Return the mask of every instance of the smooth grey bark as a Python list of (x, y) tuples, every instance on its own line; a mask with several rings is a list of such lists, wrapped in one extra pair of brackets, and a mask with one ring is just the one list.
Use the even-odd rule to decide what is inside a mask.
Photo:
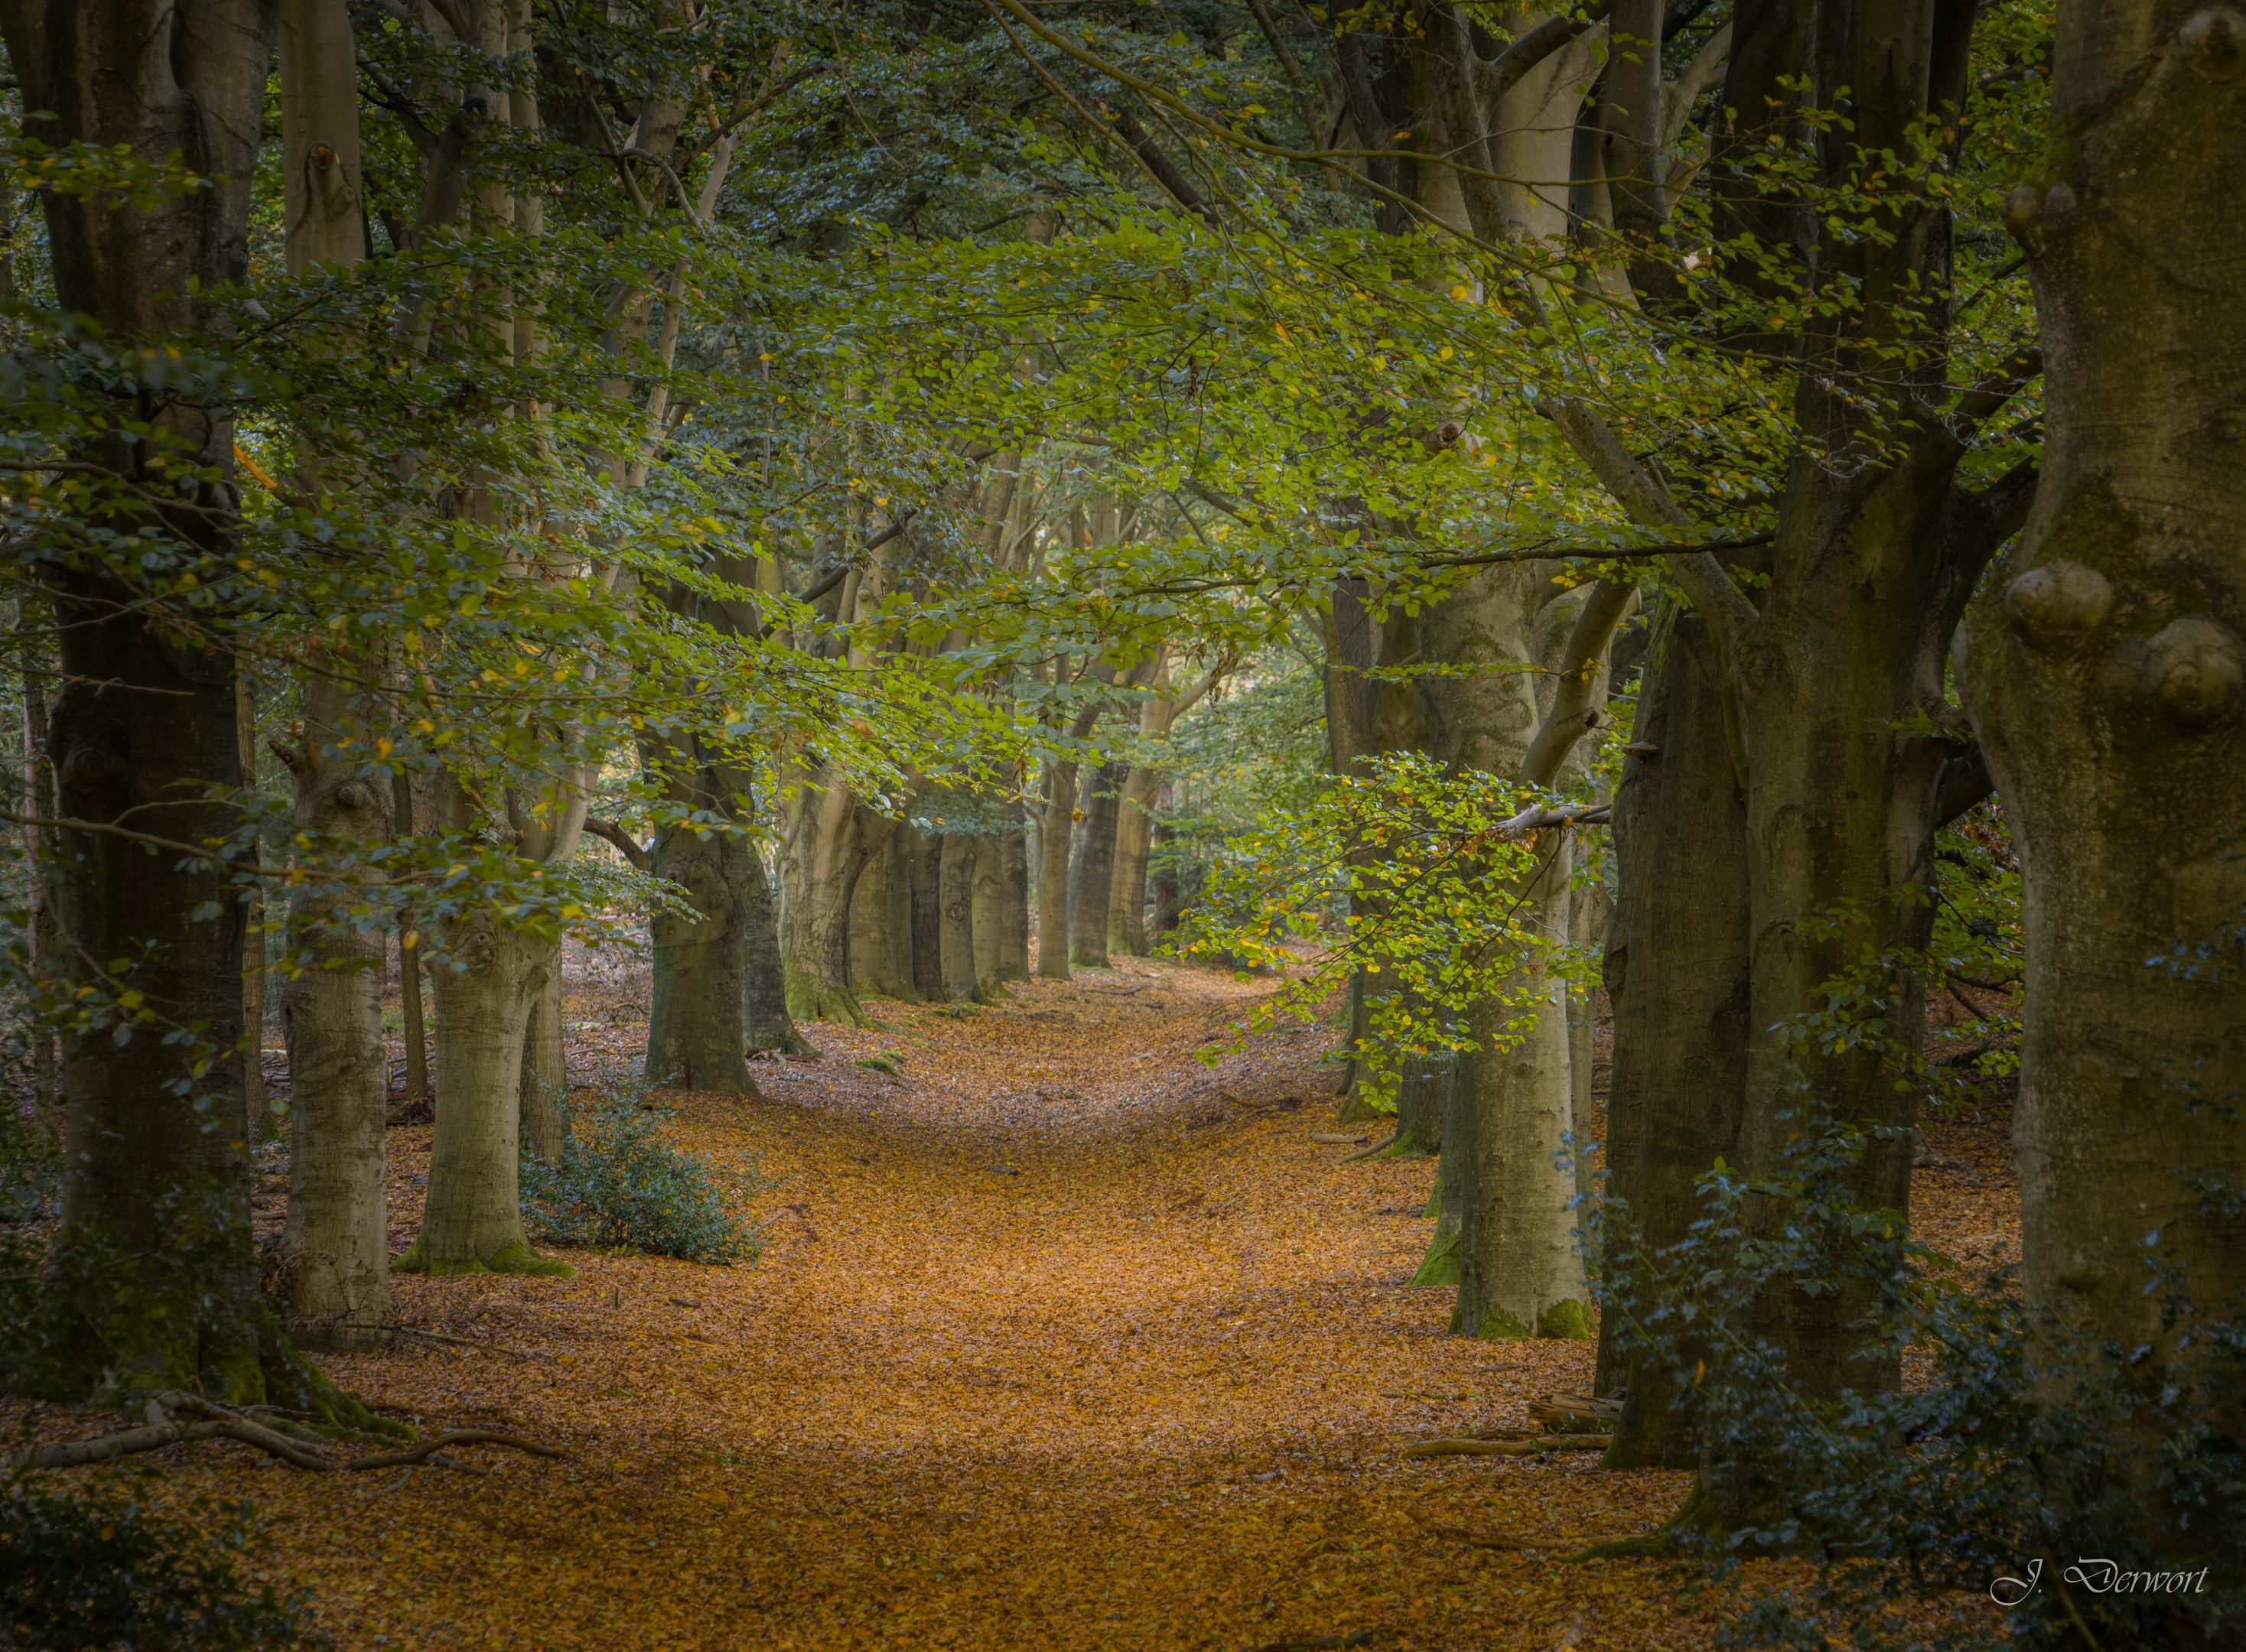
[(986, 1003), (1006, 995), (1000, 978), (1001, 934), (1005, 890), (998, 837), (991, 833), (976, 836), (970, 871), (970, 921), (971, 954), (977, 999)]
[[(2246, 875), (2246, 469), (2238, 463), (2246, 387), (2246, 225), (2238, 214), (2237, 179), (2246, 165), (2246, 18), (2233, 9), (2113, 0), (2061, 6), (2053, 62), (2052, 144), (2042, 172), (2005, 202), (2005, 221), (2029, 255), (2048, 367), (2041, 485), (2018, 543), (1982, 591), (1956, 642), (1959, 677), (2024, 864), (2025, 1010), (2014, 1137), (2020, 1188), (2024, 1294), (2028, 1306), (2129, 1355), (2136, 1381), (2161, 1379), (2202, 1317), (2231, 1313), (2246, 1282), (2246, 1224), (2234, 1191), (2246, 1180), (2246, 1146), (2231, 1109), (2246, 1086), (2246, 998), (2236, 969)], [(2147, 1234), (2181, 1272), (2192, 1307), (2171, 1319), (2149, 1272)], [(2194, 1397), (2216, 1435), (2238, 1433), (2242, 1396), (2200, 1391)], [(2202, 1556), (2227, 1540), (2178, 1526), (2178, 1553)]]
[[(1446, 1179), (1456, 1178), (1462, 1212), (1458, 1251), (1460, 1286), (1451, 1328), (1459, 1334), (1492, 1337), (1589, 1336), (1588, 1292), (1573, 1235), (1574, 1178), (1555, 1162), (1571, 1127), (1565, 990), (1532, 943), (1501, 998), (1486, 999), (1468, 1012), (1467, 1031), (1480, 1048), (1460, 1054), (1442, 1142)], [(1453, 770), (1476, 769), (1508, 776), (1518, 772), (1538, 724), (1532, 668), (1536, 620), (1554, 589), (1549, 568), (1530, 562), (1480, 571), (1419, 615), (1419, 646), (1426, 661), (1477, 671), (1417, 679), (1429, 749)], [(1542, 862), (1520, 893), (1521, 926), (1543, 942), (1566, 942), (1571, 848), (1562, 833), (1547, 833), (1536, 842)]]
[[(386, 1075), (381, 1007), (386, 936), (353, 928), (346, 911), (359, 897), (352, 886), (314, 879), (298, 886), (287, 914), (287, 976), (279, 1004), (290, 1076), (289, 1197), (279, 1254), (289, 1332), (302, 1345), (336, 1351), (362, 1350), (387, 1342), (391, 1329), (386, 1193)], [(347, 657), (306, 675), (296, 740), (275, 746), (295, 779), (294, 825), (302, 833), (371, 843), (391, 831), (391, 788), (340, 747), (371, 722), (372, 690), (343, 673), (363, 663)]]
[[(438, 1031), (434, 1092), (434, 1139), (420, 1230), (396, 1268), (440, 1275), (490, 1272), (572, 1275), (569, 1265), (534, 1254), (524, 1226), (520, 1192), (523, 1071), (532, 1016), (558, 968), (559, 939), (506, 925), (487, 907), (446, 920), (441, 930), (448, 962), (433, 971)], [(514, 852), (527, 860), (553, 861), (573, 853), (585, 820), (582, 782), (574, 766), (540, 799), (508, 797), (503, 819), (491, 821), (449, 769), (437, 778), (436, 813), (440, 825), (464, 833), (502, 830)]]
[(971, 834), (955, 832), (943, 834), (940, 846), (937, 894), (940, 921), (938, 954), (943, 997), (948, 1001), (972, 1000), (976, 997), (975, 939), (973, 929), (977, 840)]
[(779, 912), (761, 848), (752, 843), (744, 876), (743, 893), (745, 944), (742, 1016), (746, 1050), (752, 1052), (799, 1053), (807, 1048), (788, 1010)]
[(1108, 968), (1107, 934), (1121, 788), (1128, 774), (1125, 764), (1104, 762), (1086, 777), (1080, 806), (1084, 819), (1071, 874), (1068, 895), (1068, 944), (1071, 966)]
[(1152, 844), (1151, 800), (1160, 784), (1160, 772), (1147, 765), (1132, 766), (1120, 797), (1106, 937), (1109, 953), (1146, 957), (1150, 952), (1146, 927), (1147, 872)]
[[(106, 1030), (65, 1040), (65, 1268), (74, 1233), (100, 1233), (134, 1261), (105, 1289), (187, 1291), (199, 1303), (192, 1315), (114, 1316), (105, 1299), (75, 1302), (80, 1321), (122, 1340), (87, 1336), (67, 1382), (192, 1386), (227, 1401), (262, 1397), (256, 1271), (247, 1245), (224, 1237), (247, 1232), (249, 1175), (241, 1064), (243, 919), (223, 871), (187, 867), (112, 834), (81, 828), (56, 833), (54, 887), (64, 979), (93, 973), (71, 959), (141, 958), (127, 983), (176, 1021), (201, 1023), (213, 1065), (195, 1077), (203, 1050), (144, 1033), (119, 1045)], [(224, 325), (208, 296), (247, 276), (247, 223), (278, 8), (271, 0), (126, 0), (89, 7), (3, 0), (0, 24), (26, 109), (52, 113), (44, 140), (122, 148), (151, 168), (180, 155), (206, 186), (132, 204), (52, 190), (43, 194), (56, 291), (63, 309), (93, 316), (111, 345), (129, 350), (192, 325)], [(50, 745), (61, 817), (108, 824), (128, 813), (185, 842), (226, 839), (236, 822), (223, 805), (182, 801), (242, 784), (232, 654), (179, 642), (96, 563), (45, 569), (60, 630), (64, 686), (51, 712)], [(189, 457), (226, 475), (232, 466), (232, 419), (189, 395), (160, 416)], [(136, 454), (112, 444), (88, 456), (120, 474), (136, 472)], [(222, 551), (199, 517), (169, 527)], [(104, 992), (117, 985), (104, 972), (87, 983)], [(223, 509), (217, 494), (192, 503)]]
[(861, 1027), (868, 1020), (850, 986), (847, 963), (850, 903), (869, 854), (893, 831), (893, 823), (870, 815), (838, 778), (822, 768), (800, 775), (783, 867), (792, 884), (786, 911), (789, 932), (784, 938), (789, 1013), (798, 1020), (825, 1019)]
[[(870, 853), (852, 899), (849, 936), (851, 978), (854, 990), (900, 1000), (915, 996), (909, 976), (909, 872), (897, 833), (893, 832), (882, 845)], [(908, 928), (901, 937), (897, 930), (899, 876), (906, 879), (905, 919)]]
[(914, 974), (912, 878), (909, 853), (901, 840), (908, 828), (900, 821), (885, 846), (883, 885), (886, 897), (882, 950), (878, 962), (883, 973), (884, 991), (894, 999), (915, 1002), (919, 996)]
[(568, 1089), (562, 981), (558, 951), (546, 978), (529, 1005), (518, 1094), (519, 1145), (522, 1155), (550, 1163), (561, 1159), (569, 1138), (566, 1099)]

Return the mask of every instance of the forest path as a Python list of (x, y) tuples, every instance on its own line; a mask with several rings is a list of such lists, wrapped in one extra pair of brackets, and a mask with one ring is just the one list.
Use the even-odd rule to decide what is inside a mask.
[[(347, 1390), (428, 1424), (498, 1424), (568, 1445), (572, 1464), (477, 1451), (484, 1477), (412, 1469), (331, 1479), (290, 1473), (228, 1444), (202, 1447), (169, 1477), (174, 1493), (248, 1491), (263, 1511), (295, 1516), (268, 1570), (310, 1587), (337, 1647), (1162, 1649), (1698, 1647), (1708, 1638), (1650, 1568), (1480, 1550), (1432, 1535), (1421, 1523), (1522, 1536), (1610, 1535), (1649, 1528), (1677, 1505), (1684, 1475), (1604, 1472), (1587, 1455), (1403, 1461), (1405, 1441), (1522, 1419), (1528, 1397), (1589, 1383), (1587, 1345), (1471, 1343), (1444, 1335), (1453, 1292), (1412, 1289), (1432, 1164), (1343, 1163), (1352, 1148), (1310, 1139), (1334, 1128), (1324, 1034), (1271, 1035), (1205, 1069), (1191, 1055), (1269, 986), (1137, 959), (1066, 983), (1030, 982), (980, 1012), (875, 1003), (875, 1029), (808, 1028), (823, 1060), (759, 1065), (761, 1099), (677, 1095), (677, 1141), (778, 1181), (750, 1198), (769, 1246), (756, 1263), (727, 1268), (572, 1251), (575, 1279), (399, 1279), (404, 1321), (453, 1341), (327, 1363)], [(429, 1132), (392, 1131), (393, 1214), (409, 1234)], [(622, 1066), (635, 1032), (579, 1023), (572, 1067)], [(899, 1078), (855, 1064), (889, 1051)]]

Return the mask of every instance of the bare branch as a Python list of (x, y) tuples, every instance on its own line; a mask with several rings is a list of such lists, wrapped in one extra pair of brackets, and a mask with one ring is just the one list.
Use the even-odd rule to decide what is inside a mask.
[(1557, 670), (1557, 690), (1553, 708), (1534, 738), (1521, 765), (1521, 778), (1524, 784), (1541, 788), (1551, 783), (1578, 740), (1596, 724), (1602, 665), (1615, 632), (1641, 603), (1635, 581), (1600, 580), (1571, 632)]
[(653, 859), (651, 849), (643, 847), (616, 823), (589, 818), (584, 822), (583, 829), (607, 841), (618, 849), (636, 869), (644, 873), (652, 871)]

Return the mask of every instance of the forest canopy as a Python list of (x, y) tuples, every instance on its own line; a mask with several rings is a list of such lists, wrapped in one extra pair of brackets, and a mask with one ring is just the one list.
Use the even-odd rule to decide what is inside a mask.
[[(1, 806), (14, 1247), (2, 1379), (18, 1395), (377, 1424), (303, 1356), (391, 1346), (394, 1275), (567, 1276), (525, 1214), (596, 1234), (585, 1180), (692, 1181), (626, 1106), (571, 1124), (561, 960), (571, 946), (643, 954), (652, 978), (644, 1083), (745, 1098), (816, 1023), (868, 1028), (878, 1001), (957, 1005), (1158, 954), (1275, 982), (1207, 1059), (1283, 1022), (1333, 1030), (1332, 1102), (1390, 1158), (1438, 1157), (1419, 1287), (1455, 1289), (1454, 1335), (1591, 1344), (1613, 1467), (1696, 1470), (1663, 1552), (1861, 1556), (1871, 1591), (1970, 1587), (2022, 1554), (2103, 1552), (2186, 1567), (2224, 1549), (2239, 1517), (2246, 713), (2246, 252), (2229, 162), (2246, 160), (2246, 17), (2227, 5), (1619, 0), (1569, 9), (1262, 0), (1, 0), (0, 398), (12, 777)], [(1915, 1238), (1910, 1174), (1928, 1122), (1998, 1091), (2014, 1097), (2019, 1265), (1964, 1283)], [(2001, 1605), (2035, 1644), (2222, 1645), (2246, 1611), (2237, 1581), (2161, 1608), (2049, 1592)], [(434, 1109), (415, 1236), (394, 1250), (381, 1206), (397, 1102)], [(279, 1131), (289, 1161), (286, 1231), (262, 1257), (250, 1241), (255, 1150)], [(409, 1067), (394, 1097), (382, 993), (397, 970)], [(714, 1213), (676, 1254), (745, 1256), (752, 1247)], [(286, 1096), (266, 1094), (268, 1032), (287, 1050)]]

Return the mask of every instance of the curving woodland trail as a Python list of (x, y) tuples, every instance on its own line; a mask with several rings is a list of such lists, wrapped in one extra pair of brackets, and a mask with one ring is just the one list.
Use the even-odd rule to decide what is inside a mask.
[[(1453, 1534), (1570, 1540), (1646, 1530), (1676, 1506), (1686, 1476), (1600, 1471), (1591, 1455), (1403, 1460), (1408, 1440), (1522, 1421), (1529, 1397), (1589, 1383), (1588, 1345), (1468, 1343), (1443, 1335), (1452, 1293), (1406, 1288), (1423, 1247), (1430, 1163), (1343, 1163), (1353, 1148), (1310, 1139), (1335, 1128), (1321, 1035), (1275, 1036), (1206, 1069), (1192, 1055), (1265, 987), (1136, 959), (967, 1014), (879, 1003), (876, 1030), (811, 1029), (822, 1060), (759, 1065), (762, 1099), (676, 1096), (680, 1145), (778, 1180), (751, 1198), (767, 1248), (735, 1268), (571, 1252), (576, 1279), (400, 1279), (402, 1316), (423, 1333), (391, 1355), (328, 1362), (347, 1390), (425, 1424), (499, 1425), (567, 1445), (576, 1461), (463, 1453), (464, 1466), (306, 1477), (224, 1442), (167, 1452), (167, 1496), (246, 1492), (263, 1512), (293, 1517), (265, 1570), (312, 1587), (323, 1624), (341, 1648), (1496, 1648), (1703, 1646), (1712, 1629), (1649, 1565), (1561, 1565), (1555, 1553), (1477, 1548)], [(426, 1129), (391, 1132), (398, 1243), (411, 1233)], [(572, 1048), (580, 1078), (626, 1061), (623, 1027)], [(855, 1064), (888, 1051), (896, 1077)]]

